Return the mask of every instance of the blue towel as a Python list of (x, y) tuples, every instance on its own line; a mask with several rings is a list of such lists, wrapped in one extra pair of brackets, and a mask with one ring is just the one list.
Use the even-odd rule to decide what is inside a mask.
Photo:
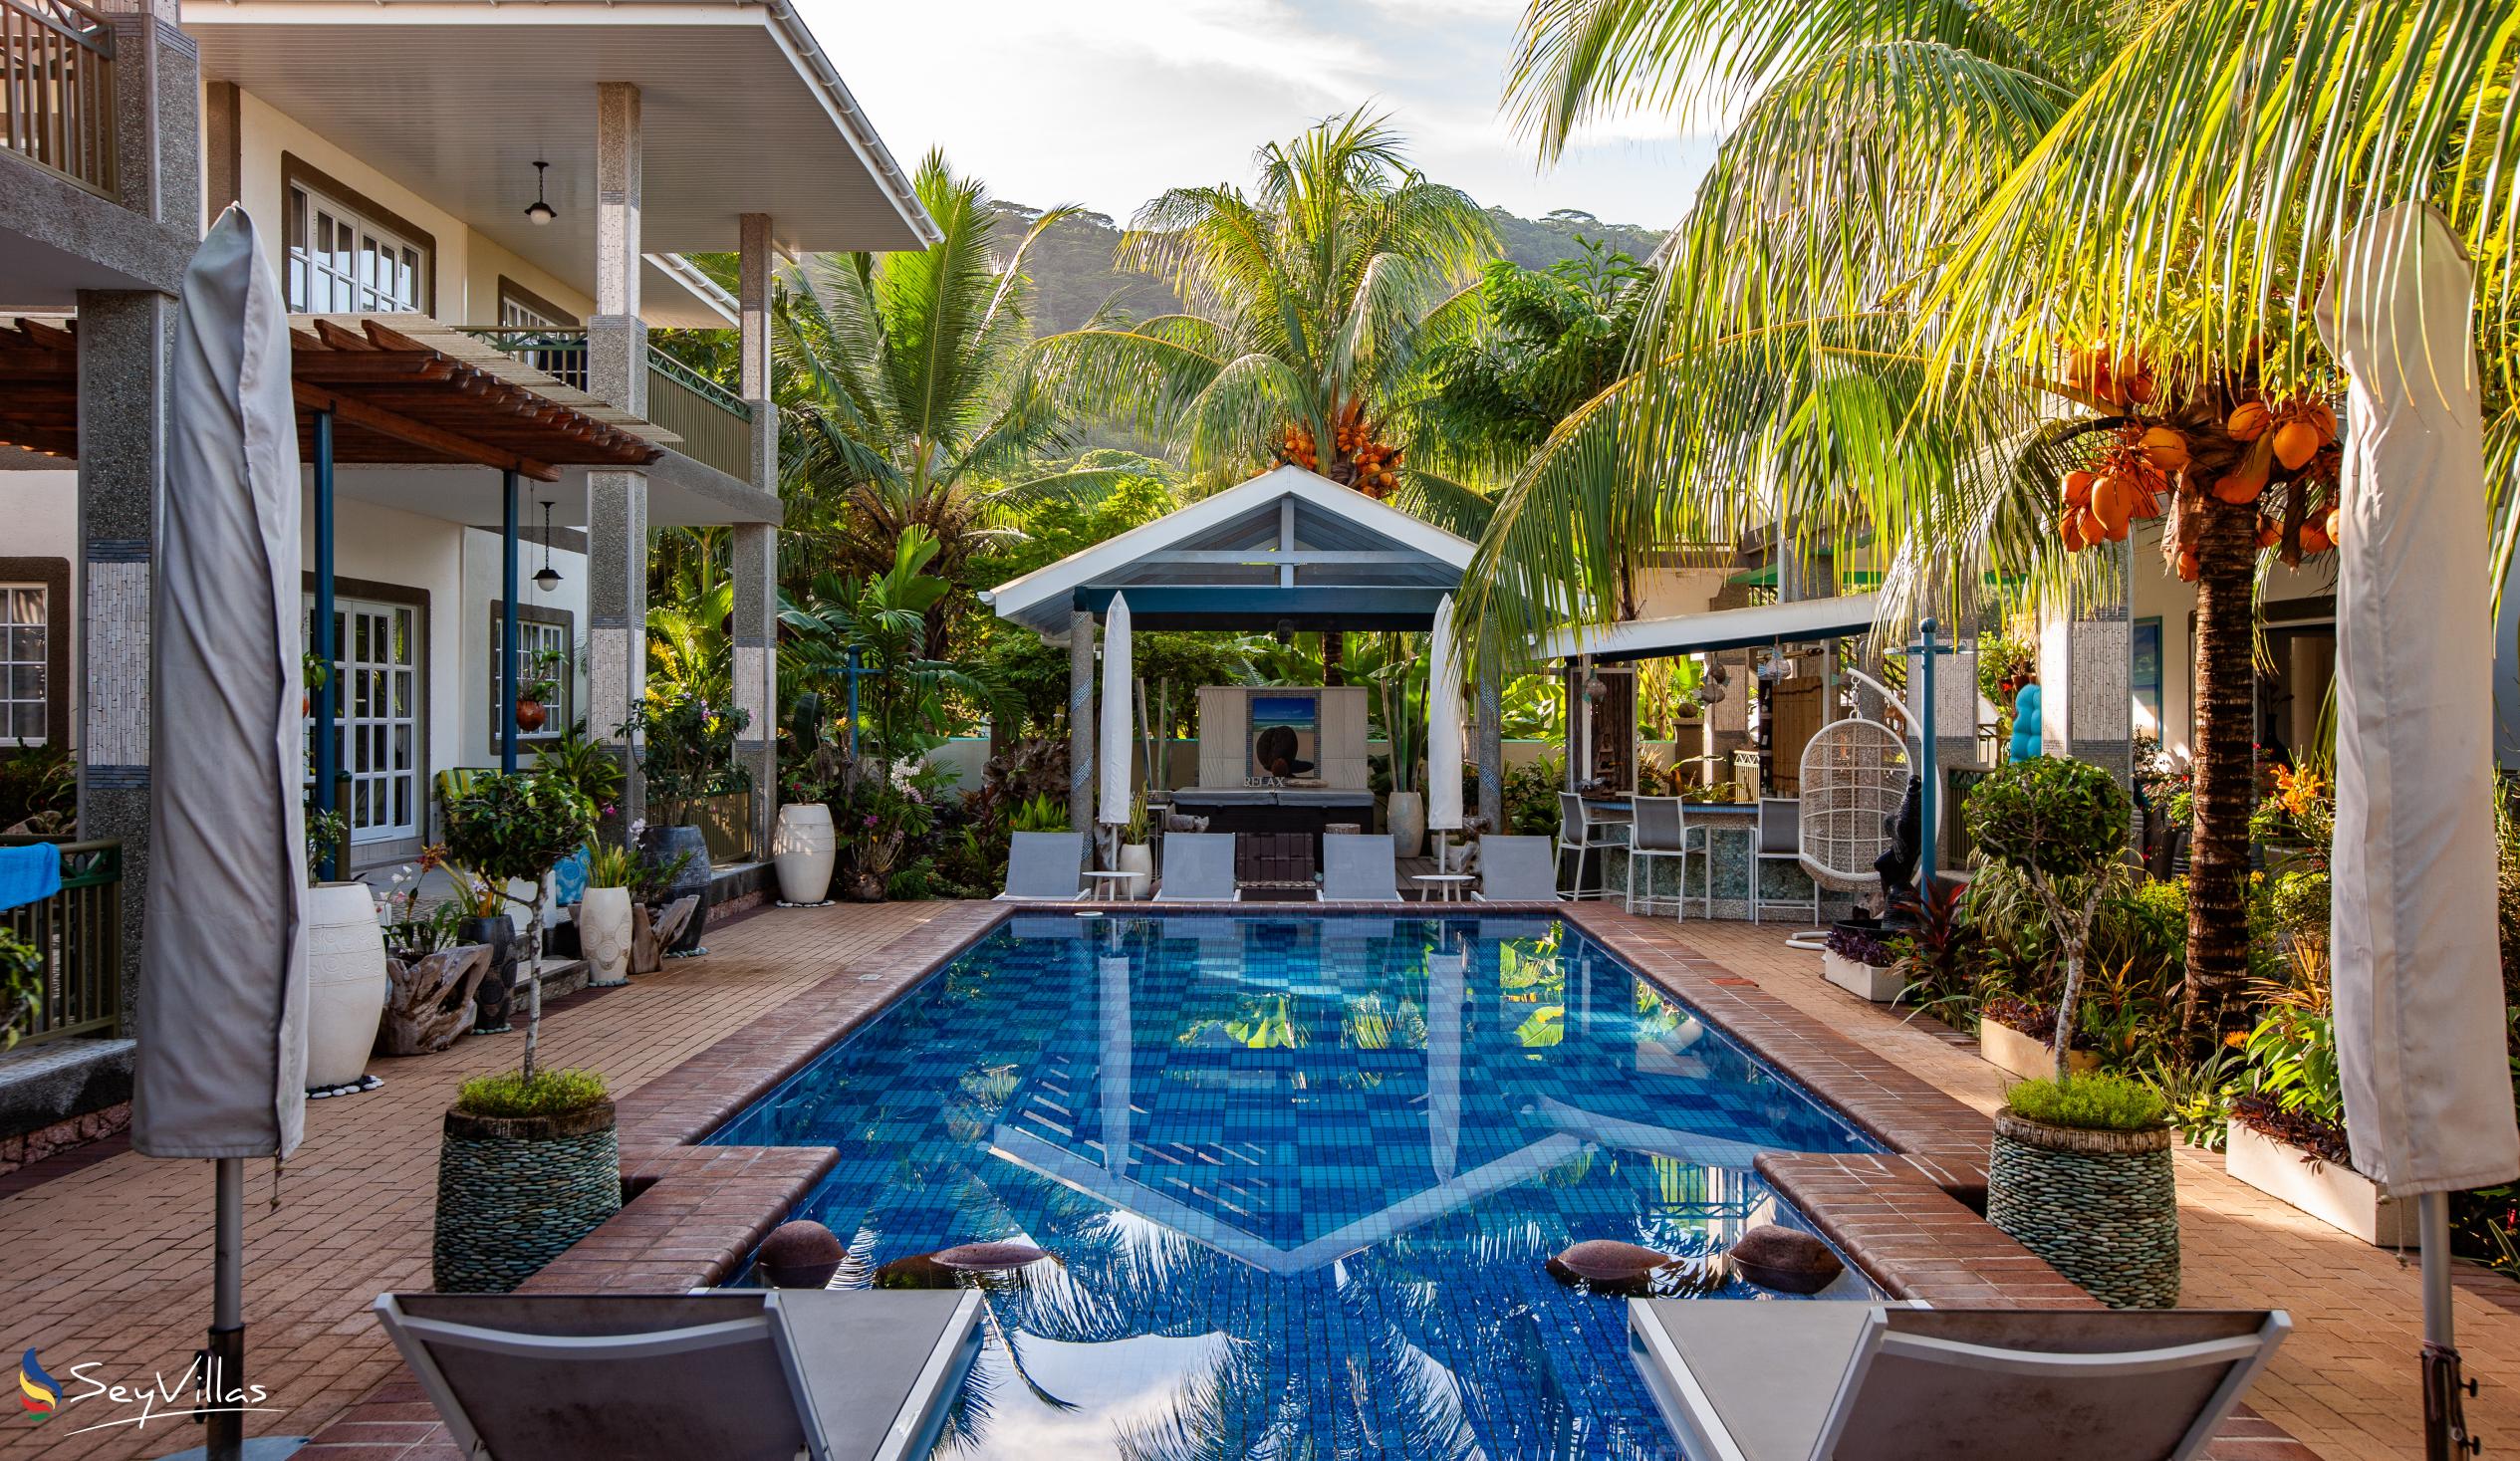
[(589, 881), (591, 852), (583, 847), (556, 865), (554, 878), (556, 902), (561, 907), (573, 906), (581, 902)]
[(0, 847), (0, 909), (13, 908), (57, 895), (62, 888), (60, 852), (56, 846), (47, 844)]

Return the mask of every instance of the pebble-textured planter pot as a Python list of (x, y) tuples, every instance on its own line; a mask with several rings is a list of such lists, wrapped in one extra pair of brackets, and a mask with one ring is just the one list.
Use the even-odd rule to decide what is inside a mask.
[(2170, 1130), (2109, 1131), (2053, 1126), (2019, 1117), (2007, 1106), (1997, 1112), (1988, 1183), (1988, 1220), (2114, 1309), (2175, 1307), (2179, 1291), (2178, 1220)]
[(438, 1292), (503, 1293), (512, 1290), (610, 1217), (622, 1204), (615, 1106), (610, 1100), (557, 1116), (498, 1118), (448, 1111), (444, 1118), (432, 1254), (432, 1283)]

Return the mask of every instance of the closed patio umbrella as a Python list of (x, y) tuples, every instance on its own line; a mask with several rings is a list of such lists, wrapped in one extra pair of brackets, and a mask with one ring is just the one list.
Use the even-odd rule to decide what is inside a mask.
[(1102, 696), (1099, 735), (1100, 788), (1097, 820), (1106, 827), (1117, 828), (1129, 823), (1134, 799), (1132, 770), (1134, 739), (1132, 728), (1134, 685), (1131, 615), (1125, 597), (1116, 593), (1107, 610), (1104, 634)]
[(1432, 628), (1427, 697), (1427, 828), (1438, 831), (1460, 830), (1463, 816), (1461, 781), (1463, 768), (1462, 679), (1452, 629), (1453, 600), (1448, 594), (1438, 604)]
[(2337, 620), (2337, 804), (2333, 863), (2332, 980), (2340, 1070), (2354, 1164), (2395, 1198), (2418, 1198), (2425, 1322), (2423, 1371), (2429, 1455), (2447, 1456), (2461, 1421), (2451, 1321), (2446, 1193), (2504, 1181), (2520, 1172), (2520, 1146), (2505, 1042), (2497, 930), (2493, 812), (2490, 595), (2478, 383), (2470, 332), (2472, 270), (2432, 209), (2404, 204), (2375, 216), (2350, 236), (2317, 301), (2320, 332), (2353, 378), (2345, 443)]
[[(219, 1393), (243, 1389), (242, 1199), (244, 1158), (288, 1156), (301, 1141), (305, 1099), (307, 978), (302, 906), (307, 879), (302, 784), (300, 473), (288, 328), (279, 292), (251, 219), (230, 206), (211, 229), (188, 267), (179, 304), (171, 376), (173, 398), (152, 609), (151, 873), (137, 1011), (132, 1145), (144, 1155), (215, 1161), (215, 1297), (209, 1350)], [(239, 1455), (243, 1415), (214, 1403), (207, 1436), (211, 1458)]]

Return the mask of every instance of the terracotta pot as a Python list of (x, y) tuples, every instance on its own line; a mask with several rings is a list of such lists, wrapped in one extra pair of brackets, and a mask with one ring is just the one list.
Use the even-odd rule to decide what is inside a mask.
[(359, 882), (320, 883), (306, 890), (309, 1008), (306, 1084), (310, 1090), (341, 1086), (360, 1080), (375, 1044), (390, 987), (381, 929), (371, 889)]
[(539, 700), (519, 698), (515, 707), (515, 720), (520, 731), (531, 733), (541, 730), (548, 718), (547, 707)]

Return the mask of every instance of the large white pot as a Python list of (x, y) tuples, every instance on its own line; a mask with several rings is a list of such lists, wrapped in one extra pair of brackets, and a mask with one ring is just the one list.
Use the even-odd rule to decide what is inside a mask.
[(1117, 870), (1140, 873), (1139, 877), (1125, 880), (1121, 895), (1128, 900), (1145, 899), (1151, 895), (1153, 863), (1150, 844), (1125, 844), (1119, 848)]
[(837, 859), (836, 834), (828, 805), (816, 803), (784, 805), (780, 810), (773, 842), (773, 859), (783, 901), (794, 904), (820, 903), (827, 898)]
[(633, 931), (631, 891), (627, 887), (590, 887), (585, 892), (577, 914), (583, 958), (589, 966), (590, 982), (596, 985), (617, 985), (628, 980)]
[(390, 987), (381, 928), (370, 887), (358, 882), (332, 882), (309, 887), (306, 897), (310, 1007), (306, 1084), (310, 1090), (347, 1085), (361, 1079), (376, 1041)]
[(1395, 855), (1399, 857), (1414, 857), (1420, 854), (1425, 832), (1425, 816), (1423, 799), (1419, 793), (1393, 791), (1386, 796), (1386, 821), (1395, 846)]

